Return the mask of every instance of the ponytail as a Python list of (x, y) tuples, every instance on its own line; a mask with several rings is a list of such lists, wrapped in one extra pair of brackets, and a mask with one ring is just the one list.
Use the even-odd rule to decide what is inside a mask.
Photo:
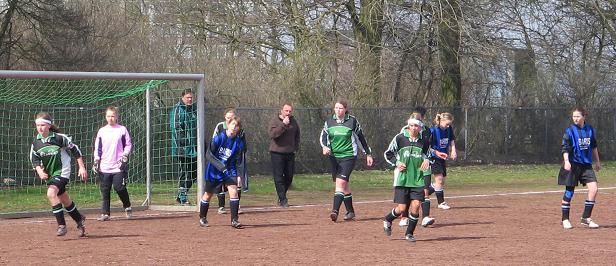
[(434, 124), (438, 126), (440, 125), (441, 120), (448, 120), (452, 122), (454, 121), (454, 118), (452, 114), (450, 113), (445, 112), (443, 113), (437, 114), (434, 120)]

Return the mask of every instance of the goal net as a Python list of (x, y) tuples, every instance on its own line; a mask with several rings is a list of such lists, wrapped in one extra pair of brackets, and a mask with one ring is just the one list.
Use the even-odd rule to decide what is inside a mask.
[[(35, 115), (40, 111), (48, 112), (62, 132), (70, 137), (81, 150), (90, 176), (88, 181), (83, 182), (76, 175), (76, 165), (74, 161), (68, 189), (70, 195), (81, 208), (100, 208), (101, 200), (98, 175), (92, 172), (94, 142), (98, 129), (106, 124), (104, 113), (108, 106), (119, 107), (119, 123), (127, 128), (132, 138), (133, 150), (130, 157), (127, 186), (133, 206), (146, 205), (174, 205), (178, 189), (178, 179), (179, 165), (171, 153), (171, 138), (170, 115), (172, 107), (181, 100), (182, 91), (192, 89), (196, 104), (203, 93), (203, 75), (191, 74), (147, 74), (113, 73), (0, 71), (0, 116), (2, 120), (0, 131), (0, 181), (0, 214), (23, 213), (46, 211), (50, 208), (45, 196), (47, 187), (36, 175), (29, 160), (30, 145), (37, 133), (34, 124)], [(112, 189), (111, 207), (122, 207), (121, 203)], [(189, 197), (196, 198), (200, 190), (196, 180)], [(203, 108), (198, 108), (201, 112), (198, 116), (203, 118)]]

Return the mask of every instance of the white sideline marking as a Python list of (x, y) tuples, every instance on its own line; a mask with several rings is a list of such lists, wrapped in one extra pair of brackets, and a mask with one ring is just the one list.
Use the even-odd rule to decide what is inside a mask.
[[(502, 196), (523, 195), (550, 194), (553, 193), (563, 193), (565, 190), (552, 190), (548, 191), (540, 191), (518, 192), (488, 194), (461, 195), (459, 196), (449, 196), (446, 198), (469, 198), (492, 197)], [(277, 207), (251, 207), (249, 208), (242, 208), (242, 210), (250, 212), (254, 212), (274, 210), (284, 210), (283, 208)], [(330, 204), (307, 204), (305, 205), (293, 205), (288, 208), (300, 208), (317, 207), (321, 207), (330, 206)], [(155, 216), (172, 215), (176, 215), (181, 212), (166, 212), (164, 213), (160, 213), (146, 214), (142, 217)], [(377, 201), (369, 201), (353, 202), (356, 204), (362, 204), (381, 203), (392, 202), (392, 200), (381, 200)], [(45, 219), (28, 221), (24, 222), (26, 224), (43, 223), (43, 222), (55, 220), (56, 219), (48, 218), (50, 219)], [(607, 187), (603, 188), (599, 188), (599, 190), (609, 190), (616, 189), (616, 187)], [(589, 189), (579, 189), (578, 191), (586, 191)], [(134, 217), (139, 217), (141, 216), (134, 215)], [(128, 220), (124, 218), (123, 220)]]

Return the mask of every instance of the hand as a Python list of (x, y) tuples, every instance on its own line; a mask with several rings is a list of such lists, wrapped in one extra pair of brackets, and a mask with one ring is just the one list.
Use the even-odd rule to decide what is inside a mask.
[(226, 169), (225, 168), (222, 172), (222, 173), (224, 177), (228, 177), (229, 175), (229, 171)]
[(88, 177), (88, 173), (85, 167), (79, 167), (78, 174), (79, 178), (80, 176), (82, 181), (87, 181)]
[(401, 172), (405, 171), (406, 168), (406, 164), (402, 163), (398, 163), (396, 167), (397, 167), (397, 169)]
[(597, 161), (595, 165), (595, 169), (596, 171), (600, 171), (602, 167), (601, 162), (599, 161)]
[(367, 166), (370, 166), (368, 167), (372, 166), (374, 161), (373, 162), (373, 157), (371, 155), (367, 155)]
[(452, 151), (451, 149), (451, 154), (450, 156), (451, 160), (456, 160), (457, 156), (457, 154), (454, 148)]
[(47, 173), (41, 168), (37, 168), (37, 174), (38, 174), (40, 179), (43, 180), (43, 181), (48, 179), (49, 177)]
[(566, 171), (571, 171), (571, 165), (569, 161), (565, 161), (563, 167)]
[(129, 159), (127, 155), (124, 155), (121, 157), (120, 164), (121, 162), (120, 166), (120, 170), (125, 171), (128, 169), (128, 165)]
[(323, 147), (322, 150), (323, 155), (329, 155), (331, 153), (331, 149), (328, 147)]
[(434, 151), (435, 155), (439, 158), (445, 160), (446, 160), (448, 156), (447, 157), (447, 153), (442, 152), (438, 151)]
[(95, 174), (100, 172), (100, 159), (96, 159), (93, 164), (92, 168), (92, 172), (95, 173)]
[(429, 165), (429, 160), (425, 159), (424, 159), (420, 166), (420, 169), (423, 170), (427, 170), (429, 168), (430, 164)]
[(289, 125), (290, 121), (290, 120), (289, 116), (285, 116), (282, 121), (284, 123), (282, 124)]

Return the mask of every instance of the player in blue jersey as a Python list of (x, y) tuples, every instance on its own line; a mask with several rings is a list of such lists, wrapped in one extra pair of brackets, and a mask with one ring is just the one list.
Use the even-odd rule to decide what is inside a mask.
[(442, 113), (436, 115), (434, 122), (435, 125), (430, 129), (432, 137), (431, 140), (431, 147), (433, 151), (433, 155), (434, 161), (431, 167), (432, 174), (434, 178), (433, 188), (437, 198), (438, 208), (446, 210), (451, 208), (444, 199), (444, 185), (447, 172), (446, 159), (456, 160), (457, 156), (455, 142), (455, 137), (453, 129), (451, 125), (454, 119), (453, 115), (449, 113)]
[[(245, 193), (248, 189), (248, 180), (247, 169), (245, 159), (247, 145), (244, 130), (241, 128), (237, 135), (245, 142), (244, 149), (240, 157), (238, 157), (238, 173), (241, 178), (242, 183), (238, 184), (239, 187), (238, 192), (238, 198), (241, 198), (241, 193), (243, 189)], [(224, 121), (218, 123), (215, 127), (214, 132), (212, 138), (216, 137), (220, 132), (224, 132), (227, 128), (230, 121), (236, 116), (236, 112), (235, 108), (227, 108), (224, 112)], [(225, 205), (225, 194), (227, 191), (222, 185), (216, 190), (218, 202), (218, 214), (226, 214)], [(241, 214), (241, 209), (239, 211)]]
[(563, 228), (568, 229), (573, 228), (569, 219), (570, 205), (574, 192), (574, 188), (580, 183), (588, 187), (588, 193), (583, 214), (581, 220), (581, 224), (590, 228), (597, 228), (600, 226), (590, 218), (595, 202), (596, 196), (598, 189), (596, 176), (592, 166), (594, 156), (595, 168), (598, 172), (601, 168), (601, 163), (599, 157), (595, 132), (592, 126), (586, 123), (587, 112), (582, 107), (576, 107), (572, 112), (572, 116), (573, 124), (566, 128), (562, 142), (562, 152), (564, 163), (559, 175), (558, 184), (566, 187), (561, 205), (562, 213), (562, 222)]
[(240, 201), (238, 197), (238, 185), (241, 181), (237, 168), (238, 158), (241, 156), (245, 146), (245, 142), (238, 134), (241, 129), (241, 123), (240, 118), (236, 116), (228, 123), (225, 131), (221, 132), (213, 138), (209, 146), (206, 156), (208, 163), (205, 175), (205, 191), (200, 203), (200, 224), (203, 228), (208, 226), (207, 215), (209, 207), (209, 202), (213, 195), (217, 193), (217, 188), (222, 185), (226, 187), (229, 193), (229, 198), (231, 213), (231, 226), (237, 229), (243, 228), (238, 219), (238, 212)]
[(83, 160), (81, 151), (71, 140), (67, 135), (61, 134), (59, 128), (53, 124), (52, 118), (48, 113), (42, 112), (37, 114), (35, 122), (37, 135), (31, 146), (30, 155), (30, 159), (33, 167), (40, 179), (44, 181), (48, 185), (47, 193), (47, 197), (52, 207), (52, 211), (56, 219), (58, 226), (56, 236), (63, 236), (67, 234), (67, 229), (64, 214), (65, 210), (76, 223), (80, 237), (86, 236), (85, 225), (85, 216), (81, 215), (71, 198), (66, 190), (71, 173), (71, 154), (78, 163), (78, 174), (84, 182), (89, 177)]

